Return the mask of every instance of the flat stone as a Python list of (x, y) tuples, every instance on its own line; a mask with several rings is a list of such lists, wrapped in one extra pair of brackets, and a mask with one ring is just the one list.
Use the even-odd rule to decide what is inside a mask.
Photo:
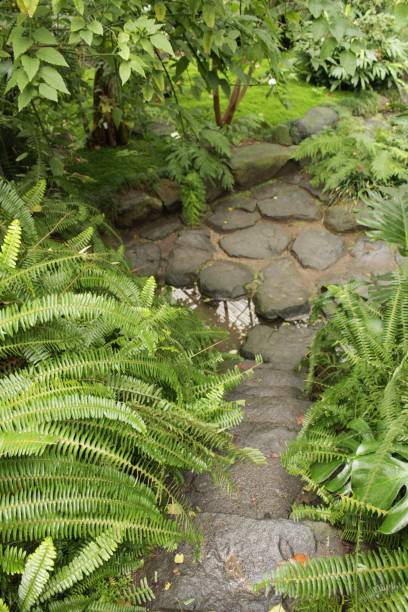
[(342, 232), (353, 231), (357, 229), (358, 225), (356, 220), (356, 216), (350, 207), (343, 205), (333, 205), (328, 208), (324, 216), (324, 223), (328, 229), (337, 232)]
[(205, 512), (219, 512), (257, 519), (270, 518), (281, 518), (289, 516), (292, 504), (302, 489), (302, 484), (300, 480), (289, 475), (280, 463), (280, 455), (286, 450), (288, 442), (296, 437), (296, 430), (289, 431), (284, 427), (278, 427), (261, 422), (251, 423), (247, 422), (240, 425), (235, 437), (237, 444), (258, 449), (265, 454), (267, 463), (263, 465), (256, 465), (245, 462), (239, 462), (232, 466), (230, 473), (233, 484), (233, 491), (229, 492), (214, 484), (209, 474), (197, 476), (194, 482), (194, 489), (191, 494), (192, 503)]
[(166, 178), (161, 178), (156, 189), (156, 193), (162, 202), (165, 209), (171, 211), (175, 210), (179, 207), (181, 203), (180, 186), (174, 181), (170, 179)]
[(240, 396), (245, 400), (245, 406), (244, 410), (246, 422), (270, 425), (279, 428), (284, 428), (290, 431), (298, 431), (301, 425), (303, 416), (310, 406), (312, 402), (288, 396), (283, 392), (281, 397), (274, 397), (272, 398), (268, 395), (269, 387), (261, 387), (256, 391), (253, 390), (253, 395)]
[(139, 235), (143, 238), (151, 240), (160, 240), (165, 238), (181, 228), (182, 226), (181, 221), (176, 217), (168, 218), (162, 217), (157, 220), (142, 227), (139, 232)]
[(282, 145), (286, 145), (286, 146), (294, 144), (291, 133), (291, 125), (288, 123), (284, 124), (280, 124), (269, 129), (267, 135), (267, 140), (270, 142), (277, 143)]
[(200, 291), (205, 295), (217, 299), (234, 299), (246, 295), (246, 287), (253, 279), (253, 273), (245, 266), (237, 263), (225, 261), (217, 261), (201, 269), (198, 280)]
[(147, 217), (158, 216), (163, 207), (162, 201), (156, 197), (150, 195), (145, 192), (133, 188), (126, 191), (119, 193), (115, 196), (116, 203), (115, 218), (116, 224), (121, 228), (130, 228)]
[(231, 166), (237, 186), (244, 188), (250, 187), (273, 177), (291, 158), (293, 154), (293, 148), (271, 143), (257, 143), (238, 147), (233, 150), (231, 160)]
[(320, 211), (318, 201), (307, 191), (296, 185), (291, 185), (280, 181), (276, 181), (260, 187), (259, 189), (254, 191), (254, 195), (258, 200), (258, 207), (261, 213), (265, 216), (276, 219), (290, 219), (315, 220), (320, 218)]
[(292, 325), (283, 325), (278, 329), (264, 325), (257, 325), (250, 331), (244, 344), (241, 348), (241, 352), (243, 356), (250, 359), (254, 359), (257, 354), (262, 355), (264, 361), (281, 370), (286, 369), (291, 371), (298, 366), (302, 359), (307, 353), (317, 329), (306, 327), (302, 327), (298, 328)]
[(184, 556), (184, 563), (176, 565), (174, 561), (175, 553), (168, 553), (146, 561), (144, 570), (149, 582), (155, 589), (155, 599), (149, 606), (150, 610), (167, 611), (186, 610), (228, 612), (267, 612), (273, 606), (280, 602), (280, 597), (274, 594), (273, 590), (256, 593), (253, 588), (255, 584), (270, 576), (279, 563), (290, 560), (295, 552), (312, 557), (316, 551), (316, 542), (311, 527), (285, 519), (259, 521), (251, 518), (204, 512), (197, 517), (196, 526), (204, 536), (204, 542), (198, 560), (192, 545), (183, 545), (179, 550)]
[(313, 268), (319, 270), (324, 270), (336, 262), (344, 253), (344, 243), (342, 239), (323, 229), (307, 229), (300, 233), (293, 244), (292, 249), (303, 266)]
[(260, 218), (259, 212), (248, 212), (244, 210), (236, 208), (237, 209), (230, 209), (222, 207), (216, 209), (215, 213), (208, 218), (208, 223), (218, 231), (231, 231), (249, 227), (254, 225)]
[(239, 209), (244, 210), (248, 212), (255, 212), (257, 204), (257, 201), (251, 196), (249, 192), (244, 192), (242, 193), (234, 193), (227, 196), (221, 198), (213, 202), (212, 207), (217, 210), (220, 208), (225, 209)]
[(254, 298), (256, 313), (260, 316), (267, 319), (272, 320), (279, 318), (290, 320), (296, 319), (308, 314), (309, 310), (309, 291), (304, 282), (293, 261), (287, 257), (283, 257), (273, 261), (268, 267), (263, 270), (263, 279), (256, 292)]
[(177, 287), (192, 286), (197, 279), (199, 271), (204, 264), (211, 260), (214, 249), (210, 239), (210, 235), (208, 229), (202, 229), (198, 230), (185, 230), (176, 241), (170, 255), (165, 277), (166, 282)]
[(126, 252), (127, 258), (134, 272), (139, 275), (144, 276), (153, 276), (157, 275), (159, 269), (161, 256), (161, 251), (158, 245), (150, 243), (145, 243), (141, 244), (129, 245)]
[(235, 232), (225, 237), (220, 240), (220, 245), (227, 254), (233, 257), (242, 257), (258, 259), (265, 259), (280, 254), (285, 250), (289, 243), (289, 237), (285, 231), (281, 226), (265, 222), (261, 222), (253, 227)]
[(307, 137), (318, 133), (323, 129), (335, 125), (339, 117), (337, 112), (332, 107), (320, 106), (311, 109), (300, 119), (292, 123), (291, 128), (291, 133), (294, 144), (297, 144)]
[(391, 247), (384, 241), (373, 241), (368, 238), (359, 238), (356, 242), (351, 251), (351, 255), (355, 258), (359, 266), (367, 270), (374, 272), (381, 272), (392, 271), (396, 266), (395, 254)]

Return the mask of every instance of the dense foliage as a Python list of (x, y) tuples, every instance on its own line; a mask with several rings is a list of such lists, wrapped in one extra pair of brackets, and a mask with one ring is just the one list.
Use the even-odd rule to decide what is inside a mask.
[[(178, 485), (183, 470), (209, 471), (219, 483), (228, 480), (227, 469), (233, 460), (246, 457), (259, 461), (258, 453), (235, 448), (227, 430), (241, 419), (240, 405), (223, 401), (223, 391), (241, 379), (236, 368), (218, 376), (217, 365), (223, 357), (206, 349), (218, 336), (203, 326), (190, 311), (168, 305), (156, 297), (153, 278), (141, 284), (130, 276), (120, 251), (106, 250), (93, 226), (104, 223), (100, 215), (90, 218), (89, 211), (78, 203), (43, 198), (45, 185), (41, 183), (22, 196), (4, 181), (0, 187), (0, 213), (3, 241), (0, 256), (1, 330), (0, 351), (3, 373), (0, 379), (2, 411), (0, 441), (0, 521), (3, 542), (32, 545), (46, 538), (23, 569), (24, 552), (18, 552), (20, 561), (14, 573), (24, 572), (17, 595), (24, 610), (41, 601), (41, 610), (111, 557), (121, 542), (133, 545), (133, 555), (136, 560), (152, 546), (173, 546), (182, 538), (195, 538)], [(3, 579), (2, 595), (13, 605), (13, 585)], [(42, 579), (35, 578), (37, 592), (23, 586), (38, 571)], [(51, 538), (65, 551), (54, 564), (56, 550)], [(47, 579), (55, 563), (59, 564), (56, 575)], [(29, 590), (29, 603), (23, 603)]]
[(372, 87), (393, 87), (402, 85), (408, 58), (407, 42), (403, 38), (403, 29), (406, 22), (394, 13), (394, 2), (379, 0), (355, 0), (351, 2), (339, 0), (329, 2), (311, 3), (311, 15), (309, 20), (302, 24), (296, 46), (299, 56), (299, 68), (306, 78), (316, 83), (328, 85), (332, 90), (341, 87), (349, 87), (362, 90)]

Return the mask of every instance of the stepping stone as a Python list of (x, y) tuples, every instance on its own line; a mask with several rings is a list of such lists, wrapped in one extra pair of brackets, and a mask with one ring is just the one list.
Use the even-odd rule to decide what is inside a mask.
[(263, 279), (256, 291), (254, 299), (256, 313), (260, 316), (269, 320), (273, 320), (280, 318), (287, 320), (291, 320), (299, 318), (309, 313), (309, 290), (305, 285), (302, 278), (293, 261), (286, 257), (282, 257), (273, 261), (270, 265), (263, 270)]
[(283, 325), (278, 329), (264, 325), (256, 325), (249, 333), (245, 343), (241, 348), (241, 352), (243, 356), (249, 359), (254, 359), (257, 354), (260, 354), (266, 362), (281, 370), (286, 369), (291, 371), (298, 366), (302, 359), (307, 353), (316, 332), (316, 328), (304, 327), (296, 327), (293, 325)]
[(248, 212), (241, 209), (232, 209), (221, 207), (216, 209), (215, 213), (209, 217), (208, 222), (212, 227), (219, 231), (231, 231), (253, 226), (260, 218), (258, 211), (252, 212)]
[(203, 265), (212, 259), (214, 248), (211, 242), (209, 230), (205, 229), (197, 230), (185, 230), (176, 241), (172, 252), (169, 258), (165, 279), (167, 283), (177, 287), (192, 286), (197, 279), (199, 271)]
[(320, 211), (318, 201), (307, 191), (296, 185), (291, 185), (278, 181), (262, 187), (253, 193), (258, 200), (258, 207), (260, 211), (264, 216), (276, 219), (287, 219), (316, 220), (320, 218)]
[[(232, 394), (236, 394), (235, 399), (239, 397), (241, 393), (246, 395), (253, 390), (255, 391), (260, 387), (267, 389), (270, 397), (282, 397), (282, 395), (288, 395), (289, 391), (293, 391), (290, 395), (290, 397), (300, 398), (304, 397), (302, 391), (304, 387), (304, 382), (300, 376), (292, 372), (275, 368), (271, 363), (264, 363), (259, 365), (253, 370), (253, 374), (249, 377), (244, 378), (238, 388), (228, 394), (228, 398)], [(253, 361), (246, 361), (242, 365), (253, 366)], [(283, 329), (287, 329), (290, 326), (283, 326)], [(269, 330), (274, 328), (263, 326)]]
[(297, 553), (312, 557), (316, 552), (316, 542), (311, 526), (284, 519), (261, 521), (233, 515), (204, 512), (199, 515), (195, 521), (197, 529), (203, 534), (204, 539), (199, 560), (192, 545), (182, 545), (177, 552), (184, 554), (184, 563), (176, 565), (174, 561), (175, 553), (166, 553), (159, 557), (146, 560), (144, 572), (155, 591), (155, 600), (150, 604), (149, 609), (164, 612), (164, 610), (190, 610), (226, 612), (266, 612), (281, 601), (281, 597), (275, 594), (272, 589), (268, 591), (254, 592), (253, 586), (270, 575), (282, 561), (288, 561)]
[(192, 502), (205, 512), (218, 512), (237, 515), (255, 519), (288, 517), (292, 505), (302, 488), (302, 484), (300, 480), (289, 475), (280, 463), (280, 455), (286, 450), (288, 442), (296, 437), (295, 424), (292, 431), (263, 422), (254, 423), (244, 422), (239, 427), (235, 438), (238, 446), (257, 448), (265, 455), (267, 461), (266, 465), (256, 465), (245, 462), (240, 462), (233, 465), (229, 472), (234, 486), (232, 492), (225, 491), (213, 482), (209, 474), (197, 476), (194, 482), (194, 489), (191, 495)]
[(293, 154), (294, 148), (271, 143), (258, 143), (237, 147), (233, 150), (231, 158), (231, 165), (236, 184), (239, 188), (247, 188), (256, 185), (273, 177), (291, 158)]
[(158, 245), (149, 243), (131, 245), (127, 247), (126, 256), (132, 269), (135, 273), (141, 276), (154, 276), (158, 273), (160, 264), (161, 252)]
[(297, 144), (306, 138), (321, 131), (322, 129), (331, 127), (337, 123), (339, 117), (337, 112), (331, 107), (320, 106), (311, 109), (300, 119), (292, 123), (291, 130), (292, 139), (295, 144)]
[(224, 261), (217, 261), (200, 270), (199, 279), (199, 285), (200, 291), (205, 295), (217, 299), (233, 299), (246, 295), (246, 287), (253, 279), (253, 274), (248, 268), (243, 265), (232, 262)]
[(351, 250), (351, 254), (355, 259), (359, 266), (364, 268), (373, 272), (381, 272), (392, 271), (396, 266), (395, 254), (390, 246), (385, 241), (373, 241), (368, 238), (359, 238)]
[(140, 231), (139, 230), (139, 235), (143, 238), (151, 240), (160, 240), (165, 238), (181, 228), (182, 226), (181, 221), (177, 217), (169, 218), (162, 217), (157, 220), (142, 227)]
[(280, 254), (285, 250), (289, 243), (289, 237), (283, 228), (278, 225), (265, 222), (260, 222), (255, 226), (250, 228), (235, 232), (221, 239), (219, 244), (227, 254), (233, 257), (242, 257), (258, 259), (265, 259)]
[(342, 232), (353, 231), (359, 228), (356, 221), (356, 217), (353, 211), (350, 207), (342, 205), (334, 205), (329, 207), (324, 216), (324, 223), (328, 229), (337, 232)]
[(292, 247), (293, 251), (302, 265), (319, 270), (324, 270), (336, 262), (344, 253), (344, 243), (342, 239), (323, 229), (309, 229), (303, 231), (296, 239)]
[(213, 203), (212, 207), (217, 210), (220, 208), (227, 209), (239, 209), (244, 210), (248, 212), (255, 212), (257, 203), (255, 199), (249, 195), (249, 192), (243, 193), (236, 193), (229, 195), (217, 200)]
[(161, 178), (155, 192), (162, 202), (165, 209), (169, 211), (173, 211), (179, 207), (181, 203), (180, 186), (174, 181), (170, 179), (166, 178)]
[(272, 425), (279, 428), (284, 428), (290, 431), (298, 431), (302, 425), (304, 415), (311, 405), (310, 401), (288, 397), (282, 391), (282, 397), (277, 397), (271, 398), (268, 394), (269, 388), (260, 387), (253, 395), (241, 394), (240, 399), (245, 400), (245, 406), (244, 410), (246, 422), (268, 425)]
[(115, 221), (117, 226), (124, 229), (131, 228), (140, 221), (144, 219), (159, 215), (163, 207), (162, 201), (156, 197), (150, 195), (145, 192), (133, 188), (116, 194), (115, 213)]

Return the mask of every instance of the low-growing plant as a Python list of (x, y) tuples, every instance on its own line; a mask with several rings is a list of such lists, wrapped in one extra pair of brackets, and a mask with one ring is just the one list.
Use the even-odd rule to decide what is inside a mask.
[(402, 184), (408, 180), (408, 149), (405, 126), (395, 127), (388, 122), (375, 120), (368, 122), (356, 117), (345, 116), (340, 120), (335, 128), (325, 130), (301, 142), (294, 156), (297, 160), (305, 160), (306, 166), (312, 176), (312, 184), (328, 192), (333, 200), (340, 198), (359, 199), (367, 195), (369, 191), (388, 186)]
[[(115, 550), (131, 544), (136, 561), (154, 546), (174, 547), (182, 538), (197, 541), (180, 488), (183, 470), (210, 471), (216, 481), (228, 484), (228, 467), (238, 459), (263, 460), (257, 451), (236, 448), (227, 430), (241, 420), (241, 405), (223, 400), (223, 392), (242, 378), (236, 367), (220, 375), (217, 370), (223, 355), (206, 349), (221, 336), (202, 325), (193, 313), (157, 298), (154, 280), (138, 281), (130, 274), (121, 250), (106, 249), (84, 205), (44, 197), (44, 182), (22, 195), (4, 181), (0, 185), (0, 231), (3, 237), (0, 253), (0, 362), (2, 373), (0, 377), (0, 526), (4, 545), (22, 544), (29, 552), (44, 540), (30, 558), (30, 570), (19, 565), (22, 586), (33, 571), (38, 573), (35, 589), (19, 586), (21, 609), (58, 610), (61, 596), (72, 596), (71, 588), (112, 557)], [(59, 561), (52, 575), (54, 551), (67, 542), (76, 552)], [(3, 594), (13, 593), (13, 587), (3, 575)], [(101, 607), (68, 606), (68, 610), (105, 609)], [(103, 228), (103, 217), (99, 214), (93, 221)], [(28, 603), (21, 593), (30, 592)]]

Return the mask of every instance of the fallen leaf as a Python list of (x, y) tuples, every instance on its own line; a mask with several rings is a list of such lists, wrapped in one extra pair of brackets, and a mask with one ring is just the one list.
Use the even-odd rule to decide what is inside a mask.
[(270, 456), (275, 459), (280, 457), (279, 453), (275, 452), (271, 452)]
[(309, 558), (308, 555), (301, 553), (297, 553), (293, 555), (293, 556), (290, 560), (292, 563), (297, 562), (301, 563), (303, 566), (308, 559)]
[(304, 415), (299, 415), (296, 419), (296, 421), (299, 426), (303, 425), (304, 421)]
[(268, 612), (285, 612), (285, 610), (281, 604), (277, 604), (279, 605), (276, 605), (271, 608), (270, 608)]
[(177, 564), (181, 564), (184, 563), (184, 554), (180, 553), (178, 554), (176, 554), (174, 558), (174, 562)]
[(171, 582), (166, 582), (164, 586), (164, 590), (167, 591), (171, 588), (172, 584)]

